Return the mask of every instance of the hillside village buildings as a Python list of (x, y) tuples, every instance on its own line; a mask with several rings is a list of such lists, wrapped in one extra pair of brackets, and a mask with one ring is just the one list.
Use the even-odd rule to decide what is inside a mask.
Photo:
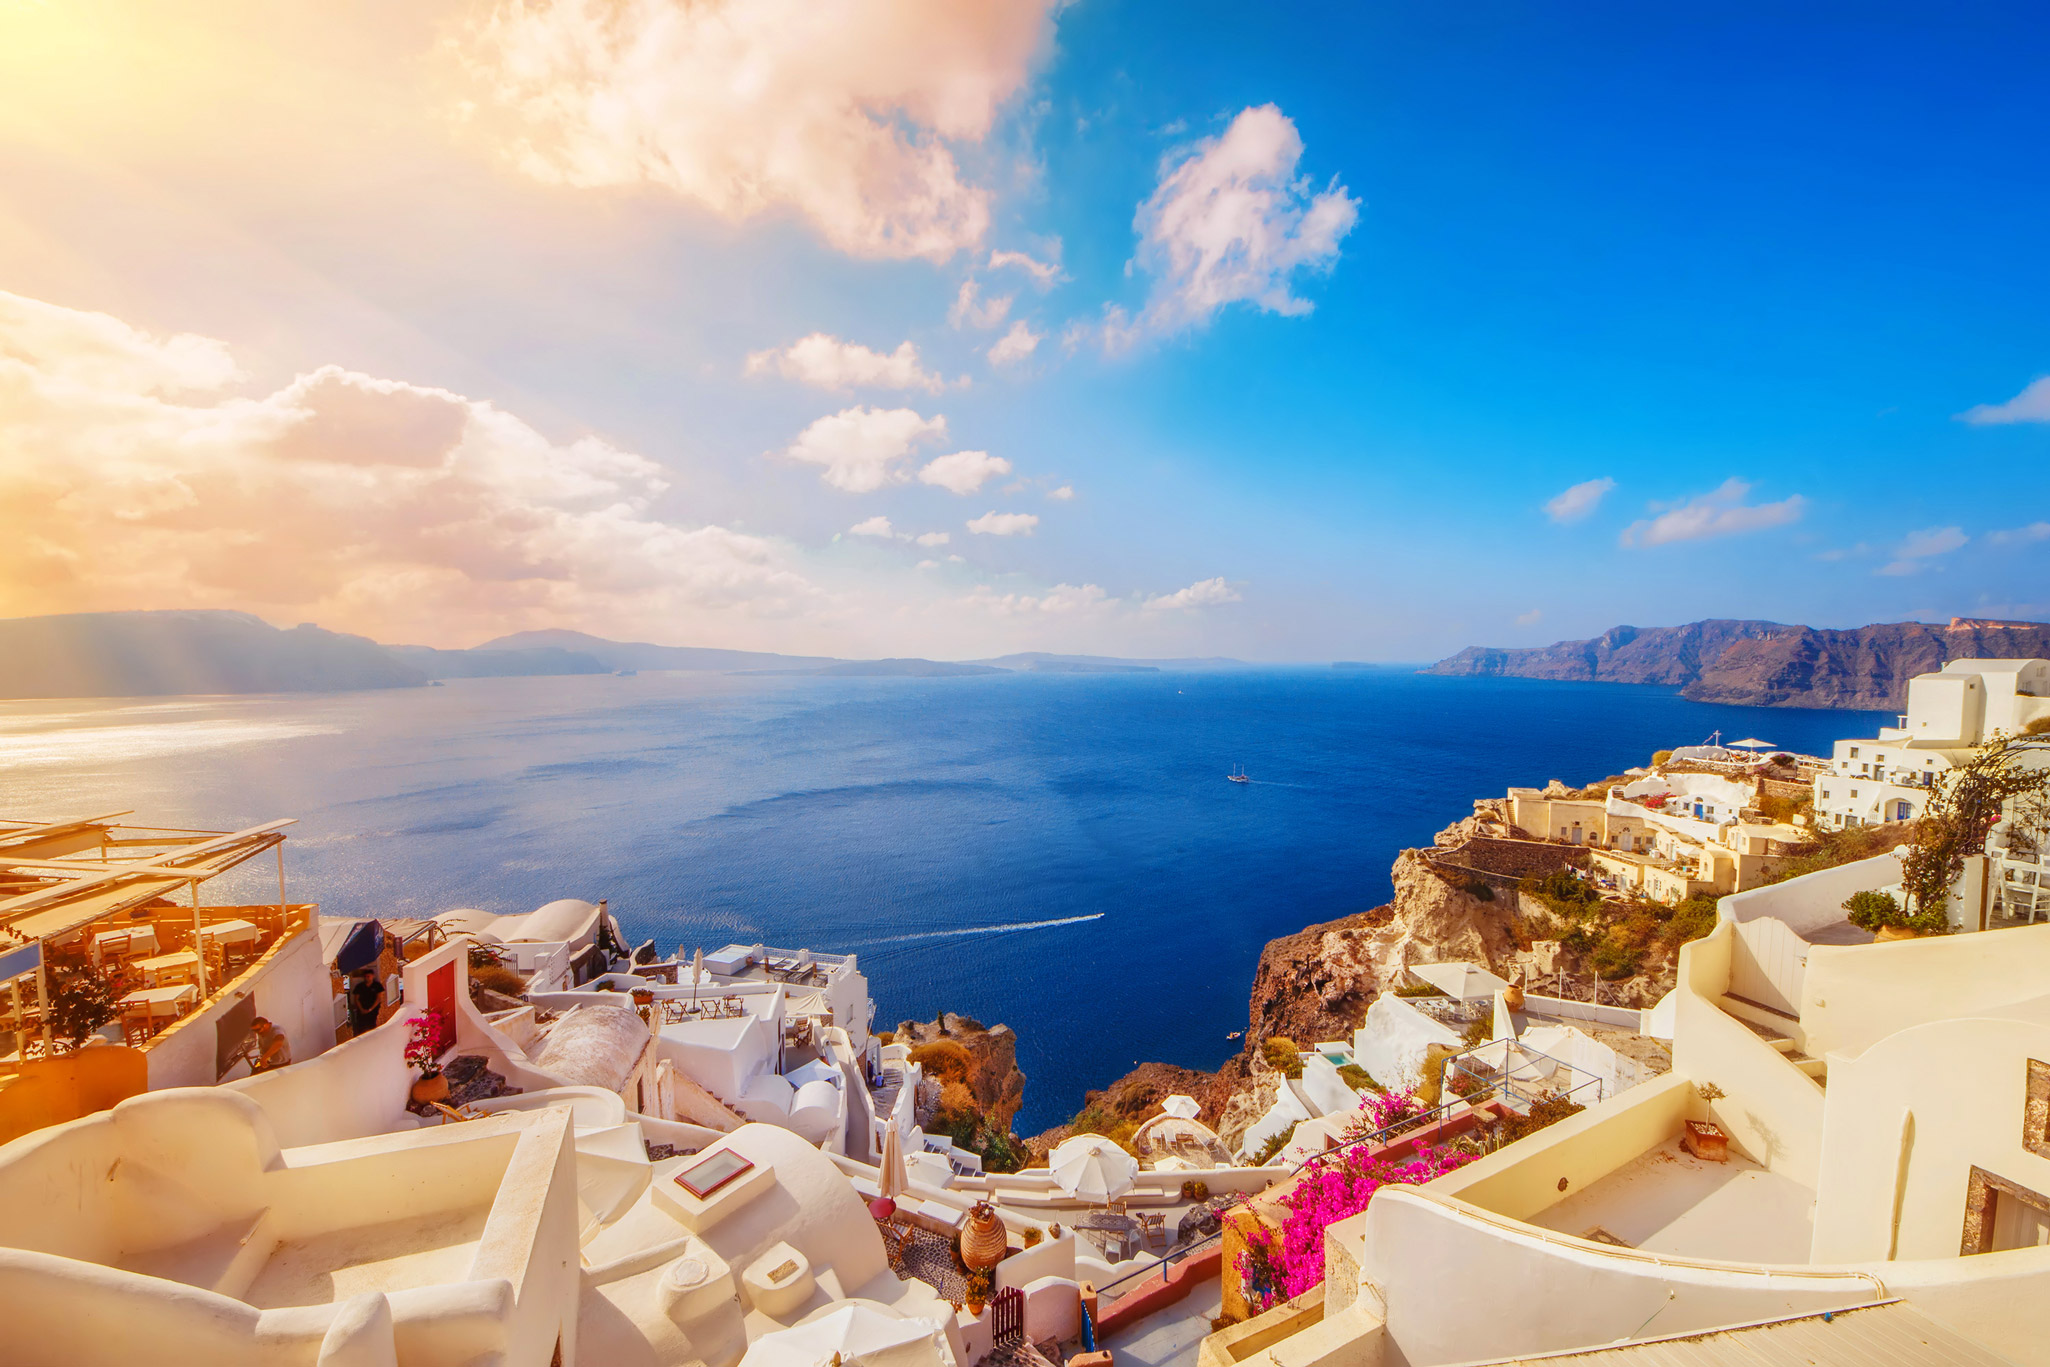
[[(1349, 1039), (1315, 1043), (1234, 1154), (1186, 1097), (1168, 1097), (1130, 1142), (1077, 1134), (1039, 1168), (997, 1174), (930, 1125), (938, 1089), (910, 1048), (881, 1039), (858, 958), (756, 944), (671, 955), (628, 945), (606, 903), (560, 898), (526, 914), (330, 922), (287, 895), (282, 821), (231, 833), (138, 829), (120, 816), (0, 826), (0, 1360), (92, 1364), (150, 1361), (326, 1366), (1024, 1367), (1202, 1362), (1208, 1367), (1435, 1367), (1508, 1361), (2050, 1363), (2050, 912), (2014, 877), (2050, 840), (2032, 814), (2010, 809), (1950, 893), (1947, 935), (1878, 943), (1843, 919), (1847, 896), (1901, 887), (1898, 851), (1774, 884), (1764, 881), (1800, 831), (1758, 819), (1759, 786), (1694, 756), (1591, 797), (1516, 789), (1495, 811), (1542, 841), (1478, 836), (1436, 853), (1458, 876), (1502, 883), (1585, 856), (1590, 876), (1668, 897), (1718, 895), (1714, 931), (1681, 947), (1675, 989), (1648, 1010), (1551, 998), (1472, 963), (1411, 963), (1405, 993), (1382, 992)], [(1242, 1300), (1244, 1222), (1287, 1207), (1304, 1163), (1338, 1150), (1412, 1155), (1530, 1115), (1541, 1105), (1583, 1109), (1421, 1185), (1390, 1185), (1323, 1231), (1323, 1281), (1311, 1292), (1213, 1331), (1215, 1308)], [(1983, 661), (1919, 681), (1896, 746), (1918, 758), (2037, 719), (2050, 665)], [(211, 880), (263, 856), (278, 861), (277, 902), (214, 904)], [(1363, 1089), (1436, 1088), (1427, 1111), (1360, 1135)], [(348, 1030), (342, 980), (361, 966), (386, 983), (379, 1023)], [(82, 1034), (71, 1005), (95, 983), (119, 983), (114, 1020)], [(289, 1041), (292, 1063), (269, 1067), (258, 1016)]]

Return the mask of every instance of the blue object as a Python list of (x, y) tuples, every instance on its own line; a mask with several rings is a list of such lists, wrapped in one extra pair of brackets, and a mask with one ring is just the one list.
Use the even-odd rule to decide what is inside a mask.
[(377, 920), (366, 920), (358, 923), (345, 940), (337, 953), (335, 964), (336, 970), (345, 977), (362, 968), (374, 968), (382, 954), (384, 943), (384, 931)]

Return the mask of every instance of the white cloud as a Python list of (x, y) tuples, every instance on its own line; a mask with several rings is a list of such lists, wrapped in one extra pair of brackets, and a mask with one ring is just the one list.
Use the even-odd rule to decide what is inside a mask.
[(915, 539), (917, 544), (927, 547), (934, 547), (949, 544), (951, 540), (950, 533), (943, 531), (935, 531), (918, 535)]
[(1929, 528), (1910, 532), (1893, 552), (1894, 559), (1873, 572), (1880, 575), (1897, 576), (1915, 574), (1927, 567), (1927, 562), (1961, 548), (1971, 539), (1959, 526)]
[(1540, 609), (1534, 608), (1526, 612), (1517, 615), (1514, 619), (1515, 624), (1519, 626), (1528, 626), (1533, 625), (1540, 621), (1543, 615)]
[(932, 559), (925, 559), (917, 562), (915, 568), (920, 571), (931, 571), (940, 568), (940, 562)]
[(1582, 520), (1595, 511), (1607, 493), (1617, 487), (1614, 478), (1602, 477), (1575, 484), (1546, 502), (1543, 509), (1553, 521), (1562, 524)]
[(1064, 278), (1058, 263), (1041, 261), (1024, 252), (999, 250), (991, 253), (987, 264), (991, 270), (1013, 267), (1025, 271), (1042, 291), (1050, 288)]
[(1799, 494), (1774, 503), (1748, 505), (1742, 502), (1753, 486), (1733, 476), (1717, 489), (1670, 505), (1651, 504), (1657, 516), (1630, 524), (1618, 539), (1624, 547), (1650, 547), (1679, 542), (1741, 534), (1793, 523), (1803, 515), (1807, 501)]
[(788, 458), (822, 467), (821, 480), (827, 484), (850, 493), (871, 492), (907, 478), (900, 465), (920, 442), (943, 437), (947, 427), (943, 416), (926, 419), (911, 409), (876, 409), (860, 405), (813, 421), (784, 452)]
[(1022, 320), (1017, 320), (1003, 337), (988, 350), (987, 356), (990, 363), (996, 367), (1023, 361), (1031, 356), (1042, 339), (1042, 334), (1036, 333)]
[(2050, 375), (2033, 381), (2012, 399), (2000, 404), (1974, 406), (1958, 416), (1960, 420), (1975, 425), (1997, 425), (2023, 423), (2050, 422)]
[(1154, 611), (1201, 609), (1241, 601), (1241, 596), (1222, 576), (1196, 582), (1176, 592), (1145, 599), (1144, 608)]
[(0, 543), (0, 615), (161, 607), (233, 607), (396, 639), (429, 639), (459, 621), (466, 631), (500, 631), (550, 622), (604, 629), (630, 613), (701, 623), (708, 613), (783, 617), (816, 605), (819, 593), (785, 545), (715, 525), (675, 525), (650, 511), (668, 485), (653, 462), (594, 437), (559, 444), (495, 405), (443, 390), (322, 366), (259, 398), (226, 391), (239, 372), (226, 346), (197, 336), (153, 337), (118, 320), (0, 293)]
[(1004, 617), (1042, 614), (1068, 616), (1107, 614), (1118, 606), (1100, 586), (1093, 584), (1073, 585), (1061, 582), (1042, 594), (1015, 593), (999, 594), (987, 586), (979, 586), (963, 602), (967, 605)]
[(735, 222), (780, 209), (802, 215), (833, 247), (858, 256), (943, 259), (980, 241), (989, 225), (989, 191), (965, 181), (952, 147), (982, 141), (1002, 103), (1022, 87), (1049, 31), (1056, 0), (971, 5), (945, 0), (502, 0), (462, 38), (459, 50), (482, 87), (470, 115), (519, 170), (542, 181), (580, 187), (657, 185)]
[(1986, 541), (2000, 545), (2026, 544), (2050, 539), (2050, 522), (2038, 521), (2019, 528), (1998, 530), (1987, 534)]
[(1033, 514), (1019, 513), (1000, 513), (992, 511), (980, 517), (968, 521), (965, 526), (973, 534), (999, 536), (1030, 535), (1039, 523), (1039, 517)]
[(746, 371), (751, 375), (774, 372), (803, 384), (830, 391), (844, 391), (859, 387), (938, 391), (944, 387), (944, 379), (921, 368), (916, 346), (907, 340), (888, 354), (820, 332), (811, 334), (780, 350), (773, 348), (748, 355)]
[(949, 312), (950, 324), (957, 329), (967, 327), (983, 330), (993, 329), (1001, 325), (1008, 315), (1014, 299), (1010, 294), (985, 298), (980, 293), (980, 285), (974, 278), (962, 281)]
[(888, 539), (897, 539), (898, 535), (887, 516), (877, 515), (856, 524), (849, 529), (850, 535)]
[(1243, 109), (1221, 136), (1203, 141), (1179, 161), (1164, 165), (1160, 184), (1138, 211), (1134, 225), (1140, 239), (1136, 262), (1154, 277), (1150, 300), (1136, 325), (1117, 309), (1108, 310), (1099, 332), (1107, 350), (1127, 345), (1141, 332), (1163, 333), (1205, 324), (1219, 308), (1245, 301), (1271, 313), (1300, 316), (1312, 308), (1291, 289), (1297, 272), (1328, 270), (1337, 261), (1341, 242), (1356, 222), (1359, 204), (1334, 178), (1321, 192), (1296, 172), (1304, 147), (1295, 125), (1273, 104)]
[(988, 480), (1011, 473), (1012, 466), (1009, 460), (980, 451), (960, 451), (936, 458), (921, 468), (917, 477), (920, 482), (946, 489), (958, 495), (968, 495), (980, 489)]
[(1075, 497), (1075, 491), (1071, 485), (1063, 485), (1048, 492), (1047, 497), (1052, 500), (1069, 501)]

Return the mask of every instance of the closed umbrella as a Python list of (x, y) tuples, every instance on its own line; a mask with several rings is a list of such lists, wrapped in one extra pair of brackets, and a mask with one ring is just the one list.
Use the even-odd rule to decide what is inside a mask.
[(797, 1327), (760, 1335), (748, 1348), (739, 1367), (824, 1367), (836, 1361), (844, 1367), (940, 1367), (948, 1361), (943, 1333), (932, 1320), (902, 1317), (880, 1305), (856, 1302), (843, 1304)]
[(703, 954), (701, 945), (694, 952), (691, 963), (691, 969), (693, 992), (693, 1002), (695, 1005), (697, 990), (703, 975)]
[(1098, 1135), (1081, 1135), (1070, 1139), (1055, 1148), (1049, 1156), (1051, 1173), (1057, 1186), (1070, 1197), (1106, 1205), (1131, 1189), (1136, 1181), (1138, 1166), (1136, 1159), (1111, 1140)]
[(887, 1126), (884, 1138), (878, 1180), (878, 1197), (871, 1205), (871, 1212), (878, 1220), (885, 1220), (895, 1213), (895, 1198), (903, 1194), (909, 1183), (899, 1129), (892, 1123)]

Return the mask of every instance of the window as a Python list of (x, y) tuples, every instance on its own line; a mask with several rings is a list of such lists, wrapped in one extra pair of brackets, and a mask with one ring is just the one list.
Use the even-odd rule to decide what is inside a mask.
[(1860, 754), (1859, 748), (1854, 746), (1849, 749), (1849, 757), (1856, 760)]
[(1960, 1256), (2050, 1245), (2050, 1198), (1975, 1166), (1971, 1167), (1960, 1249)]

